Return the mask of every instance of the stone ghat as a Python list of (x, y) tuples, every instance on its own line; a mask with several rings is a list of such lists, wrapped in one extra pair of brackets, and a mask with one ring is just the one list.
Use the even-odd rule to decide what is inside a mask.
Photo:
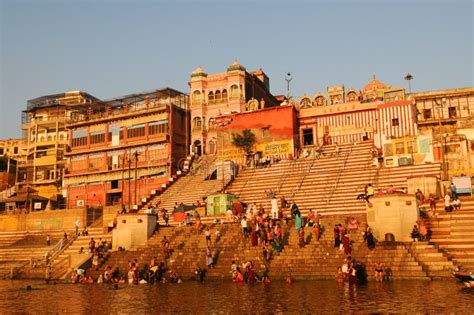
[[(252, 261), (258, 274), (262, 273), (267, 265), (271, 279), (282, 279), (289, 275), (298, 279), (334, 278), (338, 266), (342, 265), (346, 255), (334, 245), (333, 229), (335, 224), (346, 224), (349, 216), (322, 216), (323, 232), (318, 242), (311, 234), (311, 228), (306, 228), (305, 248), (298, 247), (298, 239), (293, 220), (281, 222), (283, 233), (283, 250), (279, 253), (273, 252), (269, 262), (264, 262), (261, 246), (252, 246), (250, 239), (244, 237), (239, 223), (210, 223), (204, 226), (198, 231), (193, 227), (162, 227), (148, 240), (147, 244), (134, 250), (118, 252), (112, 252), (97, 270), (88, 270), (87, 274), (96, 277), (108, 266), (119, 269), (124, 276), (128, 270), (128, 262), (137, 259), (141, 270), (155, 256), (158, 262), (164, 262), (167, 268), (178, 273), (185, 279), (192, 278), (195, 264), (202, 268), (206, 268), (205, 251), (207, 246), (204, 230), (209, 226), (212, 236), (212, 244), (211, 249), (216, 267), (206, 271), (206, 279), (230, 279), (230, 268), (233, 260), (238, 264)], [(393, 279), (421, 279), (426, 280), (436, 277), (451, 277), (450, 273), (454, 267), (451, 261), (435, 247), (424, 243), (391, 243), (379, 242), (374, 250), (367, 249), (361, 231), (355, 231), (349, 234), (352, 244), (352, 257), (366, 266), (369, 278), (373, 277), (374, 263), (380, 261), (390, 268)], [(165, 259), (161, 245), (162, 236), (166, 236), (170, 241), (171, 255)], [(356, 215), (361, 227), (364, 227), (365, 215)]]

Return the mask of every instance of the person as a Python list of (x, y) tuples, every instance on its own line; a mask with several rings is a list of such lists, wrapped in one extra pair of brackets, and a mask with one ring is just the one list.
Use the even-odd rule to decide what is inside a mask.
[(94, 238), (91, 238), (90, 242), (89, 243), (89, 249), (91, 253), (93, 253), (95, 249), (95, 245), (96, 241), (95, 243)]
[(318, 222), (315, 222), (312, 227), (315, 241), (319, 241), (321, 232), (321, 228)]
[(457, 195), (457, 191), (456, 187), (452, 181), (449, 187), (449, 192), (450, 190), (451, 194), (452, 199), (456, 199)]
[(161, 242), (163, 250), (163, 254), (165, 258), (165, 259), (169, 257), (169, 249), (170, 243), (166, 236), (164, 236)]
[(165, 222), (165, 223), (168, 227), (169, 223), (169, 215), (167, 210), (165, 209), (164, 208), (163, 218)]
[(195, 269), (194, 273), (196, 277), (196, 278), (199, 282), (203, 282), (204, 280), (205, 273), (204, 272), (200, 267), (199, 265), (195, 264)]
[(205, 232), (206, 244), (208, 247), (211, 246), (212, 246), (211, 233), (209, 227), (207, 227)]
[(93, 265), (95, 270), (97, 271), (99, 267), (99, 255), (97, 251), (95, 251), (93, 255), (92, 264)]
[(339, 248), (341, 243), (340, 242), (340, 238), (338, 225), (336, 224), (333, 231), (334, 231), (334, 246), (336, 249)]
[(299, 243), (298, 244), (300, 248), (303, 248), (305, 245), (305, 241), (304, 237), (305, 239), (304, 228), (302, 227), (301, 226), (298, 232), (299, 239)]
[(374, 196), (374, 189), (372, 185), (372, 184), (369, 183), (367, 187), (367, 190), (366, 201), (369, 202), (369, 198)]
[(76, 235), (78, 235), (78, 231), (80, 226), (80, 221), (78, 218), (74, 223), (75, 227), (75, 231)]
[(248, 225), (246, 217), (247, 216), (243, 216), (242, 220), (241, 221), (241, 226), (243, 230), (243, 234), (246, 239), (248, 236)]
[(250, 234), (251, 238), (251, 245), (254, 247), (258, 246), (258, 232), (256, 228), (253, 228)]
[(415, 196), (416, 196), (416, 199), (419, 205), (421, 205), (425, 203), (425, 197), (423, 193), (420, 189), (417, 189)]
[(350, 220), (349, 221), (349, 225), (348, 223), (349, 230), (350, 232), (357, 231), (359, 227), (359, 224), (357, 220), (353, 217), (352, 216)]
[(279, 219), (278, 214), (279, 211), (278, 206), (278, 202), (276, 198), (276, 196), (272, 196), (274, 197), (271, 200), (271, 211), (272, 219)]
[(394, 194), (395, 192), (395, 187), (394, 189), (393, 185), (390, 185), (388, 189), (387, 190), (387, 194)]
[(206, 264), (209, 269), (212, 269), (214, 267), (213, 262), (213, 258), (211, 250), (209, 246), (207, 246), (206, 251)]
[(373, 250), (374, 249), (376, 244), (375, 241), (372, 230), (368, 225), (364, 234), (364, 238), (365, 238), (367, 246), (369, 250)]
[(451, 198), (449, 194), (447, 193), (446, 193), (444, 198), (445, 202), (445, 211), (447, 212), (451, 212), (453, 210), (453, 206), (451, 204)]
[(121, 214), (126, 214), (126, 209), (124, 204), (122, 204), (121, 209)]
[(47, 247), (48, 246), (52, 245), (51, 244), (51, 239), (49, 233), (46, 238)]
[(429, 199), (428, 199), (431, 211), (433, 212), (436, 211), (436, 201), (434, 196), (431, 192), (429, 195)]
[(350, 239), (349, 238), (347, 234), (345, 234), (342, 238), (342, 242), (344, 250), (344, 254), (346, 255), (350, 255), (351, 253)]
[(452, 202), (452, 207), (453, 205), (454, 210), (460, 210), (461, 208), (461, 202), (458, 198), (457, 195)]
[(298, 209), (294, 212), (295, 220), (295, 224), (296, 232), (300, 232), (299, 231), (302, 227), (302, 217), (300, 211)]
[(426, 225), (423, 221), (422, 223), (421, 221), (419, 230), (420, 240), (423, 240), (421, 241), (426, 240), (427, 240), (428, 230)]
[(418, 228), (417, 225), (414, 225), (411, 233), (411, 236), (414, 242), (419, 241), (420, 237), (420, 233)]
[(383, 281), (384, 275), (385, 264), (379, 261), (374, 264), (375, 274), (374, 274), (376, 281)]
[(281, 207), (282, 209), (286, 209), (287, 207), (287, 202), (284, 195), (282, 195), (280, 199)]
[(233, 281), (237, 283), (242, 283), (244, 282), (244, 278), (242, 273), (239, 267), (237, 267), (236, 270), (235, 276), (233, 277)]

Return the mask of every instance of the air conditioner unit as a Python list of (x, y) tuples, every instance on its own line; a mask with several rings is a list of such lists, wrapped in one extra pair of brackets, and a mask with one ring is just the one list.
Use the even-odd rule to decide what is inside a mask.
[(403, 157), (401, 158), (399, 158), (398, 162), (399, 166), (402, 166), (413, 165), (413, 160), (411, 158)]

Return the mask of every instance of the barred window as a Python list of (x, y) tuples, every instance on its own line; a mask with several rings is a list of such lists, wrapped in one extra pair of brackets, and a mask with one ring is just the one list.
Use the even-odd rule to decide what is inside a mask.
[(90, 133), (90, 143), (92, 144), (96, 144), (105, 142), (105, 131), (95, 131)]
[(82, 129), (77, 129), (72, 131), (72, 141), (71, 143), (72, 147), (84, 146), (87, 145), (87, 129), (85, 128), (80, 128)]
[(140, 124), (129, 127), (127, 130), (127, 137), (130, 138), (141, 137), (145, 136), (145, 125), (143, 124)]
[(149, 132), (150, 135), (160, 134), (167, 133), (168, 131), (168, 120), (160, 120), (162, 121), (157, 121), (151, 122), (148, 124)]

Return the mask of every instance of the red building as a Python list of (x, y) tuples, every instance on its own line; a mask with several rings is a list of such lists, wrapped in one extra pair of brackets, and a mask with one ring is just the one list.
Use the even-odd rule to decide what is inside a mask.
[[(122, 203), (128, 208), (139, 203), (142, 198), (150, 195), (151, 191), (159, 189), (178, 169), (179, 161), (186, 157), (189, 144), (189, 128), (188, 95), (167, 87), (166, 89), (129, 95), (101, 102), (100, 106), (91, 106), (85, 116), (78, 117), (68, 123), (70, 147), (66, 155), (69, 161), (64, 177), (63, 194), (67, 196), (67, 208), (118, 204)], [(93, 112), (92, 108), (101, 108), (101, 112)]]

